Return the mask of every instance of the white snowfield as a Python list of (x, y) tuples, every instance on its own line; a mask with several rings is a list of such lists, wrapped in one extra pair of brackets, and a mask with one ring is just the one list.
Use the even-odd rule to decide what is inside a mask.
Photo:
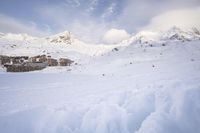
[[(1, 52), (8, 55), (19, 54), (40, 54), (41, 50), (46, 49), (56, 57), (60, 56), (57, 50), (64, 56), (71, 56), (67, 54), (77, 53), (76, 59), (88, 60), (80, 64), (67, 67), (50, 67), (40, 71), (21, 73), (6, 73), (1, 67), (0, 80), (0, 132), (3, 133), (199, 133), (200, 131), (200, 39), (199, 35), (191, 32), (181, 32), (177, 28), (172, 31), (162, 34), (146, 32), (140, 33), (116, 45), (103, 46), (96, 46), (85, 44), (76, 44), (72, 43), (69, 47), (67, 44), (48, 44), (45, 39), (43, 43), (39, 44), (35, 43), (27, 43), (27, 41), (19, 41), (20, 45), (16, 40), (0, 39), (2, 44), (3, 40), (6, 44), (1, 46)], [(12, 52), (11, 44), (17, 45)], [(110, 51), (116, 46), (117, 50)], [(26, 49), (25, 45), (32, 45)], [(87, 52), (95, 52), (90, 54)]]

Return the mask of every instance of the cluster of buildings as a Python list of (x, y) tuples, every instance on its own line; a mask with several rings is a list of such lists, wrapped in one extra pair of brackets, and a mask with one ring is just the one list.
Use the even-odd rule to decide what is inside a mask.
[(0, 55), (0, 65), (7, 68), (7, 72), (24, 72), (37, 70), (41, 70), (47, 67), (48, 66), (70, 66), (74, 61), (71, 60), (66, 58), (60, 58), (59, 60), (55, 59), (50, 56), (43, 55), (33, 56), (35, 57), (21, 56), (8, 56)]

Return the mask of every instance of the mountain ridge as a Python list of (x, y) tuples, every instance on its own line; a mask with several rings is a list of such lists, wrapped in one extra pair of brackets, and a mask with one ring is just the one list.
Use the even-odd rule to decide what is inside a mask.
[(71, 56), (72, 58), (79, 59), (85, 56), (98, 56), (111, 51), (116, 48), (118, 49), (121, 47), (126, 47), (130, 45), (134, 45), (135, 47), (152, 46), (157, 46), (164, 45), (169, 42), (178, 42), (176, 41), (182, 42), (187, 41), (200, 40), (199, 30), (197, 29), (184, 30), (177, 27), (173, 27), (165, 32), (157, 31), (142, 31), (136, 34), (131, 36), (130, 38), (116, 44), (112, 44), (108, 45), (104, 44), (90, 44), (83, 41), (79, 39), (69, 31), (65, 31), (51, 36), (39, 38), (40, 37), (34, 37), (27, 34), (12, 34), (10, 33), (6, 34), (4, 33), (0, 34), (0, 44), (1, 49), (0, 54), (3, 55), (31, 55), (48, 54), (54, 57), (67, 56)]

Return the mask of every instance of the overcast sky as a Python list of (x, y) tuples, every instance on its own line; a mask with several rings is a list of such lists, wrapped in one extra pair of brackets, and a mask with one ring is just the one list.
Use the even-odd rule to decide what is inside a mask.
[[(0, 32), (27, 33), (36, 36), (44, 36), (53, 34), (67, 30), (72, 31), (76, 35), (80, 36), (84, 39), (93, 40), (97, 40), (108, 30), (112, 28), (118, 29), (122, 29), (126, 30), (130, 34), (134, 33), (149, 25), (156, 20), (160, 19), (154, 19), (163, 14), (172, 11), (176, 13), (176, 10), (188, 10), (199, 9), (200, 5), (200, 0), (0, 0)], [(192, 14), (197, 14), (193, 18), (200, 16), (195, 10)]]

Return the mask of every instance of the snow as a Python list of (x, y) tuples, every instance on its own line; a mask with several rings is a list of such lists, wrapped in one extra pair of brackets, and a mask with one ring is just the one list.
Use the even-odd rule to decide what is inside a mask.
[[(0, 131), (4, 133), (18, 132), (23, 133), (56, 133), (145, 133), (195, 133), (200, 132), (200, 81), (200, 49), (199, 40), (195, 39), (191, 41), (178, 41), (168, 40), (166, 46), (156, 45), (152, 47), (146, 45), (138, 47), (138, 42), (134, 44), (133, 38), (131, 38), (119, 44), (118, 51), (114, 51), (102, 49), (103, 53), (95, 56), (84, 56), (77, 49), (76, 54), (85, 59), (81, 64), (68, 67), (49, 67), (41, 71), (37, 71), (25, 73), (6, 73), (1, 67), (0, 80)], [(59, 47), (63, 48), (63, 45), (56, 45), (55, 50)], [(73, 55), (73, 50), (69, 52)], [(51, 45), (46, 48), (50, 49)], [(156, 34), (149, 34), (154, 36)]]

